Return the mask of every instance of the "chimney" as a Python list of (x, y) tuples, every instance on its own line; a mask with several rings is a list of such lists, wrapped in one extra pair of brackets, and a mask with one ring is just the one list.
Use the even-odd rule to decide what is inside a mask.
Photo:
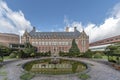
[(74, 31), (78, 30), (77, 29), (77, 27), (74, 27)]
[(34, 33), (36, 30), (36, 28), (34, 26), (33, 29)]
[(69, 27), (66, 27), (66, 32), (69, 32)]

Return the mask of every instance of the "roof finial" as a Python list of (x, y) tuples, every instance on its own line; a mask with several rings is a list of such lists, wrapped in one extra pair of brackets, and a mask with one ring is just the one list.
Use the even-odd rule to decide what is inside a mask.
[(69, 32), (69, 27), (67, 25), (66, 30), (66, 32)]
[(34, 26), (33, 29), (34, 33), (36, 30), (36, 28)]

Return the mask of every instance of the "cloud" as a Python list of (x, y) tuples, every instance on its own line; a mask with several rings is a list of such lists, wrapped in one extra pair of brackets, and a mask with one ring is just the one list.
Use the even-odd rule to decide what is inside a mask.
[[(69, 23), (70, 31), (73, 31), (73, 27), (77, 26), (77, 28), (80, 32), (84, 26), (84, 28), (85, 32), (89, 35), (90, 41), (91, 42), (92, 42), (103, 39), (114, 36), (119, 35), (120, 35), (120, 3), (119, 3), (115, 5), (110, 13), (111, 13), (110, 16), (111, 17), (106, 18), (103, 23), (99, 25), (92, 23), (87, 23), (87, 26), (82, 25), (82, 22), (78, 22), (74, 21), (71, 23)], [(70, 20), (65, 20), (68, 21)]]
[(113, 7), (111, 14), (113, 14), (111, 15), (117, 18), (120, 18), (120, 3), (119, 3), (117, 4)]
[(69, 27), (69, 31), (72, 32), (70, 31), (74, 31), (74, 27), (77, 27), (78, 30), (81, 31), (83, 30), (83, 26), (81, 22), (73, 21), (73, 22), (68, 19), (68, 17), (64, 16), (64, 20), (65, 26), (64, 30), (67, 28), (65, 27)]
[(6, 3), (7, 2), (5, 2), (2, 0), (0, 0), (0, 32), (7, 33), (13, 33), (22, 35), (23, 34), (25, 29), (27, 29), (29, 32), (32, 28), (30, 21), (26, 20), (22, 11), (21, 10), (19, 11), (14, 11), (9, 8)]

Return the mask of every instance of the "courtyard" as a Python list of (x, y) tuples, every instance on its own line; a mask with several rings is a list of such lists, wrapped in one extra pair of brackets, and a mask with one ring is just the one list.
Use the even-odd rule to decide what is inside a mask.
[(120, 80), (120, 0), (11, 0), (0, 0), (0, 80)]
[[(102, 59), (101, 61), (101, 59), (97, 60), (88, 59), (84, 58), (74, 58), (58, 57), (62, 59), (67, 59), (81, 61), (89, 65), (89, 69), (86, 71), (87, 72), (85, 73), (91, 77), (87, 80), (119, 80), (120, 78), (120, 71), (116, 70), (108, 64), (110, 63), (108, 62), (107, 61)], [(0, 80), (20, 80), (20, 76), (23, 74), (24, 70), (22, 69), (22, 65), (27, 62), (33, 60), (39, 60), (39, 58), (38, 58), (36, 59), (23, 59), (15, 60), (17, 59), (13, 60), (6, 61), (5, 60), (4, 65), (1, 69), (0, 67)], [(30, 80), (83, 80), (79, 78), (78, 75), (74, 74), (62, 75), (50, 75), (38, 74), (40, 75), (36, 75)], [(40, 58), (41, 59), (46, 59), (49, 57), (42, 57), (44, 58)]]

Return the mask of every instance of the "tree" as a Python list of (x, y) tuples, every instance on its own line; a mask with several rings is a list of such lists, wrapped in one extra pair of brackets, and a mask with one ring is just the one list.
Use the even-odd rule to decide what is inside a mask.
[(2, 62), (4, 58), (3, 57), (2, 49), (0, 47), (0, 59), (1, 57), (0, 62)]
[(31, 57), (31, 56), (35, 55), (35, 47), (34, 47), (29, 43), (25, 43), (25, 48), (23, 50), (24, 53), (22, 55), (23, 58)]
[(106, 53), (108, 57), (108, 61), (110, 61), (120, 63), (119, 59), (120, 55), (120, 43), (116, 43), (112, 45), (111, 45), (106, 48)]
[(4, 56), (5, 56), (9, 55), (11, 51), (8, 47), (0, 45), (0, 56), (2, 59), (3, 62)]
[(66, 57), (64, 56), (68, 56), (68, 54), (70, 53), (66, 52), (59, 51), (59, 56)]
[(88, 58), (92, 58), (92, 57), (94, 53), (89, 49), (84, 53), (83, 52), (83, 57)]
[(69, 50), (69, 57), (75, 56), (75, 57), (80, 55), (80, 51), (75, 41), (75, 39), (73, 39), (71, 48)]
[(48, 51), (48, 56), (51, 56), (51, 51)]

